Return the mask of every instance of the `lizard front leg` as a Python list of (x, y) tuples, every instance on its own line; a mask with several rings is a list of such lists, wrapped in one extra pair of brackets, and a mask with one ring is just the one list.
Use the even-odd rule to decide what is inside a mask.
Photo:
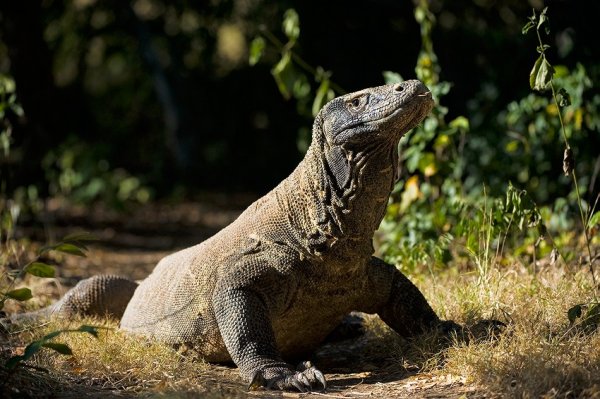
[(309, 391), (320, 384), (325, 389), (326, 383), (323, 374), (308, 362), (304, 362), (299, 370), (295, 370), (290, 365), (283, 361), (277, 348), (267, 305), (260, 295), (247, 288), (228, 288), (217, 292), (213, 297), (214, 310), (219, 329), (226, 347), (233, 360), (238, 367), (243, 378), (250, 382), (251, 389), (263, 386), (271, 389)]
[(402, 336), (408, 337), (436, 329), (448, 335), (451, 331), (459, 331), (462, 327), (451, 321), (442, 321), (433, 310), (417, 287), (405, 276), (393, 266), (376, 257), (371, 257), (368, 272), (370, 285), (369, 289), (380, 294), (378, 303), (372, 308), (383, 321)]

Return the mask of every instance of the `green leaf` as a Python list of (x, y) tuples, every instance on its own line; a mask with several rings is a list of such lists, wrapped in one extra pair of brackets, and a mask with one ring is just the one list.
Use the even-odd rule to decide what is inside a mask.
[(426, 176), (432, 176), (436, 174), (438, 170), (437, 161), (436, 163), (435, 154), (429, 152), (425, 152), (420, 159), (418, 165), (419, 170)]
[(76, 330), (82, 332), (86, 332), (92, 335), (97, 338), (98, 338), (98, 332), (97, 327), (86, 325), (82, 325)]
[(92, 234), (85, 232), (81, 232), (83, 233), (76, 233), (70, 234), (66, 236), (62, 239), (62, 242), (93, 242), (98, 241), (98, 238)]
[[(11, 140), (11, 136), (8, 131), (4, 131), (0, 132), (0, 148), (2, 151), (5, 157), (8, 157), (10, 150)], [(0, 119), (2, 119), (4, 115), (0, 115)]]
[(4, 367), (9, 370), (11, 370), (15, 368), (20, 362), (24, 361), (24, 360), (23, 356), (19, 355), (15, 355), (17, 356), (13, 356), (6, 361)]
[(383, 71), (383, 75), (385, 83), (387, 84), (402, 83), (404, 80), (400, 74), (392, 71)]
[(44, 347), (49, 348), (61, 354), (66, 355), (72, 355), (72, 351), (69, 346), (66, 345), (66, 344), (50, 342), (45, 342), (40, 346)]
[(568, 77), (570, 73), (568, 68), (564, 65), (555, 65), (553, 66), (554, 70), (554, 73), (553, 78), (561, 78)]
[(301, 100), (309, 96), (311, 88), (306, 75), (302, 74), (298, 74), (296, 79), (293, 84), (292, 89), (293, 96), (297, 99)]
[(58, 336), (64, 332), (63, 330), (57, 330), (49, 333), (42, 338), (41, 341), (47, 341), (52, 339)]
[(9, 369), (13, 369), (20, 363), (28, 360), (43, 347), (51, 349), (61, 354), (66, 355), (72, 355), (72, 350), (66, 345), (61, 343), (47, 342), (48, 337), (52, 338), (61, 333), (63, 331), (56, 331), (50, 334), (49, 334), (40, 340), (34, 341), (29, 344), (25, 349), (23, 355), (19, 355), (11, 357), (5, 364), (5, 368)]
[(25, 348), (23, 356), (23, 360), (25, 361), (29, 359), (36, 353), (41, 349), (42, 341), (38, 340), (39, 341), (34, 341), (32, 342)]
[(544, 53), (550, 46), (546, 44), (542, 44), (544, 45), (538, 46), (536, 47), (536, 51), (541, 54), (542, 53)]
[(531, 90), (532, 89), (534, 89), (535, 85), (536, 78), (540, 67), (543, 61), (543, 57), (540, 55), (536, 61), (530, 73), (529, 81)]
[(39, 255), (41, 255), (52, 250), (71, 254), (79, 256), (86, 256), (84, 252), (82, 252), (88, 249), (84, 243), (88, 242), (97, 241), (97, 237), (91, 234), (87, 233), (74, 233), (76, 234), (71, 234), (64, 237), (63, 240), (55, 244), (47, 245), (41, 248), (38, 252)]
[(296, 79), (296, 74), (293, 68), (293, 65), (291, 61), (291, 55), (289, 51), (283, 54), (281, 59), (274, 67), (271, 72), (275, 80), (280, 92), (285, 99), (290, 99), (292, 95), (293, 86)]
[(249, 49), (249, 66), (253, 66), (257, 64), (261, 58), (264, 52), (266, 45), (264, 38), (260, 36), (254, 38), (251, 43)]
[(5, 94), (15, 93), (16, 88), (15, 80), (8, 76), (4, 75), (0, 75), (0, 94), (4, 95)]
[(600, 224), (600, 211), (596, 211), (589, 219), (588, 224), (588, 228), (590, 229), (599, 224)]
[(469, 121), (466, 117), (462, 116), (459, 116), (453, 120), (449, 123), (449, 126), (458, 130), (463, 131), (468, 131), (469, 129)]
[(542, 240), (546, 236), (547, 232), (547, 228), (544, 223), (539, 223), (537, 226), (538, 234)]
[(82, 245), (78, 245), (71, 243), (61, 243), (53, 248), (53, 250), (73, 255), (84, 257), (86, 256), (84, 252), (82, 251), (81, 246)]
[(512, 153), (518, 150), (520, 141), (516, 140), (510, 140), (505, 146), (505, 150), (510, 153)]
[(569, 309), (567, 313), (570, 324), (573, 324), (577, 318), (581, 317), (582, 313), (582, 306), (581, 304), (577, 304)]
[(294, 9), (289, 9), (284, 12), (284, 18), (282, 24), (282, 28), (285, 34), (291, 42), (295, 42), (299, 36), (300, 32), (299, 17), (297, 13)]
[(315, 77), (315, 81), (320, 83), (324, 80), (330, 80), (332, 73), (333, 72), (325, 70), (323, 67), (317, 65)]
[(560, 107), (563, 107), (571, 105), (571, 101), (569, 93), (563, 88), (560, 88), (557, 94), (557, 100)]
[(319, 86), (316, 93), (315, 98), (313, 102), (312, 108), (312, 112), (313, 116), (316, 116), (322, 107), (326, 102), (330, 100), (331, 94), (330, 96), (329, 80), (324, 79)]
[(528, 33), (535, 25), (534, 22), (530, 21), (529, 21), (523, 26), (522, 30), (522, 34), (524, 35)]
[[(549, 20), (546, 14), (547, 12), (548, 7), (545, 7), (542, 11), (539, 16), (539, 19), (537, 25), (537, 29), (539, 30), (542, 25)], [(546, 33), (549, 33), (547, 26), (546, 28)]]
[(535, 90), (542, 91), (547, 89), (552, 79), (553, 69), (543, 55), (540, 55), (536, 61), (531, 71), (529, 80), (531, 89)]
[(32, 298), (32, 294), (30, 289), (28, 288), (20, 288), (7, 292), (5, 295), (10, 298), (13, 299), (20, 301), (24, 301), (28, 300)]
[(451, 141), (448, 134), (440, 133), (436, 138), (434, 142), (433, 147), (436, 152), (441, 151), (447, 147), (451, 142)]
[(11, 108), (16, 115), (20, 117), (23, 117), (24, 115), (24, 111), (21, 105), (19, 104), (13, 104), (11, 107)]
[(24, 270), (27, 273), (39, 277), (50, 278), (55, 276), (55, 270), (53, 266), (40, 262), (33, 262), (26, 266)]

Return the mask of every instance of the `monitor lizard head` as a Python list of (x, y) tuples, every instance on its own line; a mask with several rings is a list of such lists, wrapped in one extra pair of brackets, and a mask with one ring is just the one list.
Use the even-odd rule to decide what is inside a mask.
[(374, 141), (389, 140), (397, 142), (403, 135), (421, 122), (432, 109), (434, 102), (430, 91), (424, 84), (417, 80), (409, 80), (401, 83), (391, 84), (370, 88), (341, 96), (332, 100), (323, 107), (317, 119), (321, 124), (323, 136), (330, 146), (342, 145), (346, 146), (359, 145)]
[(294, 196), (304, 195), (303, 203), (313, 203), (314, 207), (308, 207), (308, 219), (303, 225), (315, 226), (307, 240), (306, 246), (312, 254), (322, 254), (337, 243), (349, 242), (353, 245), (371, 246), (373, 233), (383, 217), (389, 196), (398, 177), (398, 143), (402, 135), (418, 125), (432, 109), (434, 103), (430, 92), (426, 86), (417, 80), (410, 80), (405, 82), (370, 88), (341, 96), (330, 101), (323, 107), (315, 119), (311, 144), (301, 165), (297, 169), (300, 179), (294, 181), (294, 187), (290, 189)]

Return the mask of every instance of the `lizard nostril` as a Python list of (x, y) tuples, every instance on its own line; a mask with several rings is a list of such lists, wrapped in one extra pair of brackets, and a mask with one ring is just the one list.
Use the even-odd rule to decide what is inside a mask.
[(395, 85), (394, 89), (396, 92), (400, 92), (404, 91), (404, 86), (402, 84), (399, 84)]

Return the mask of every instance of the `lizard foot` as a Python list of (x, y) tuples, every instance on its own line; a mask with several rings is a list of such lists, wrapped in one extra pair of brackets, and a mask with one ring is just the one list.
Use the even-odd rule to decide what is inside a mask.
[(500, 321), (491, 319), (489, 320), (482, 320), (470, 326), (462, 326), (452, 321), (442, 321), (437, 327), (437, 331), (444, 337), (448, 338), (455, 337), (459, 342), (463, 342), (467, 343), (473, 341), (478, 342), (486, 340), (497, 340), (507, 329), (507, 325)]
[(508, 328), (506, 324), (500, 321), (491, 319), (492, 320), (482, 320), (467, 328), (468, 337), (470, 341), (478, 342), (488, 340), (497, 340), (502, 334), (506, 332)]
[(302, 392), (311, 392), (315, 386), (321, 385), (324, 391), (326, 388), (326, 381), (322, 372), (317, 369), (308, 361), (303, 361), (298, 367), (297, 371), (286, 368), (278, 367), (268, 367), (254, 372), (247, 390), (255, 390), (265, 386), (267, 389), (290, 390), (296, 390)]
[(453, 321), (449, 320), (444, 320), (446, 321), (441, 321), (437, 326), (436, 330), (444, 336), (449, 336), (453, 334), (458, 334), (462, 333), (463, 327)]

